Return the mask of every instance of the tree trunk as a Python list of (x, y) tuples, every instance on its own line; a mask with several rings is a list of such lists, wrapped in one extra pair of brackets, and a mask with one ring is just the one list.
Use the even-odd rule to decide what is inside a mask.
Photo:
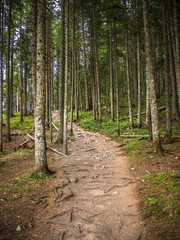
[(130, 82), (129, 63), (129, 51), (128, 36), (128, 31), (127, 34), (127, 52), (126, 59), (127, 57), (126, 61), (126, 65), (127, 77), (127, 85), (128, 99), (129, 115), (130, 123), (130, 127), (131, 129), (134, 128), (133, 120), (132, 111), (132, 106), (131, 95)]
[(141, 74), (140, 59), (140, 46), (139, 35), (137, 38), (137, 57), (138, 73), (138, 121), (137, 125), (139, 129), (140, 128), (142, 124), (141, 119)]
[(64, 65), (65, 59), (65, 0), (62, 0), (61, 3), (61, 26), (60, 43), (60, 71), (59, 88), (59, 130), (58, 139), (58, 143), (63, 143), (63, 130), (64, 112), (64, 69), (65, 63)]
[(180, 108), (180, 43), (179, 36), (178, 23), (177, 6), (177, 1), (175, 0), (173, 0), (173, 4), (174, 16), (174, 23), (175, 37), (176, 53), (176, 75), (178, 90), (178, 96), (179, 110)]
[(101, 103), (101, 98), (100, 87), (99, 70), (99, 64), (98, 55), (97, 40), (96, 31), (95, 20), (94, 11), (93, 14), (93, 28), (94, 44), (95, 60), (95, 72), (97, 87), (96, 85), (97, 89), (97, 98), (98, 114), (98, 120), (101, 124), (102, 120)]
[(71, 91), (70, 106), (70, 134), (73, 135), (73, 115), (74, 101), (73, 102), (74, 96), (74, 75), (73, 77), (74, 71), (73, 56), (73, 52), (72, 55), (72, 64), (71, 68), (72, 66), (72, 70), (71, 73), (72, 71), (71, 78)]
[[(27, 83), (28, 67), (28, 58), (27, 55), (25, 60), (24, 67), (24, 71), (25, 69), (24, 78), (24, 85), (23, 83), (24, 87), (23, 85), (24, 93), (23, 100), (24, 110), (23, 115), (26, 116), (27, 114)], [(25, 48), (28, 49), (28, 36), (27, 29), (28, 27), (26, 22), (26, 28), (25, 43)]]
[(23, 91), (24, 93), (23, 88), (23, 61), (22, 56), (23, 52), (22, 45), (22, 11), (21, 9), (20, 24), (20, 121), (23, 122)]
[(80, 83), (79, 78), (79, 64), (80, 66), (79, 62), (80, 58), (79, 57), (79, 48), (77, 48), (76, 61), (76, 66), (75, 70), (76, 68), (75, 79), (75, 117), (76, 121), (78, 121), (79, 115), (79, 81)]
[(151, 141), (153, 141), (152, 126), (151, 113), (150, 100), (151, 102), (150, 97), (150, 92), (149, 81), (149, 77), (147, 67), (147, 63), (146, 66), (146, 124), (148, 129), (149, 135), (150, 142)]
[(176, 77), (175, 68), (174, 55), (172, 41), (171, 28), (170, 30), (171, 25), (169, 11), (170, 11), (169, 0), (165, 0), (165, 4), (166, 6), (165, 8), (166, 12), (166, 16), (167, 32), (168, 44), (169, 56), (170, 68), (171, 76), (170, 74), (171, 79), (172, 93), (172, 116), (174, 120), (180, 121), (180, 116), (178, 110), (178, 101), (177, 88)]
[(153, 140), (154, 148), (155, 152), (158, 153), (163, 151), (163, 149), (161, 145), (160, 135), (159, 128), (158, 114), (157, 103), (155, 88), (155, 81), (154, 77), (153, 64), (152, 49), (151, 44), (150, 29), (149, 25), (148, 8), (148, 4), (147, 0), (143, 0), (143, 16), (144, 24), (145, 40), (146, 60), (147, 75), (149, 84), (150, 96), (150, 107), (151, 111), (152, 127)]
[(168, 47), (167, 32), (166, 21), (165, 4), (165, 0), (163, 3), (163, 32), (164, 50), (164, 70), (165, 86), (166, 104), (166, 131), (167, 129), (166, 138), (166, 142), (168, 141), (169, 143), (172, 142), (172, 136), (171, 138), (172, 133), (171, 116), (170, 96), (169, 87), (169, 76), (168, 59)]
[(110, 84), (110, 95), (111, 111), (111, 120), (114, 121), (114, 96), (113, 81), (113, 67), (112, 52), (112, 21), (110, 17), (109, 22), (109, 68)]
[(114, 19), (114, 59), (115, 71), (115, 75), (116, 91), (116, 99), (117, 115), (117, 134), (120, 135), (120, 122), (119, 117), (120, 113), (119, 108), (119, 87), (118, 72), (118, 68), (117, 53), (117, 43), (116, 28), (116, 23)]
[(48, 172), (47, 160), (46, 153), (46, 147), (45, 126), (45, 26), (45, 22), (46, 2), (45, 0), (39, 0), (38, 2), (37, 35), (37, 91), (38, 93), (36, 97), (35, 123), (35, 172), (39, 174), (47, 174)]
[(10, 91), (10, 115), (12, 118), (13, 114), (13, 75), (14, 71), (13, 70), (14, 66), (13, 62), (14, 64), (14, 58), (13, 60), (14, 56), (13, 52), (14, 44), (14, 34), (12, 34), (11, 45), (11, 76)]
[(67, 0), (67, 8), (66, 25), (66, 38), (65, 43), (66, 47), (65, 54), (65, 84), (64, 101), (64, 122), (63, 145), (63, 153), (67, 155), (68, 150), (67, 147), (67, 128), (68, 110), (68, 62), (69, 44), (69, 0)]
[(73, 0), (73, 20), (72, 37), (72, 76), (71, 93), (71, 109), (70, 126), (70, 134), (73, 135), (73, 116), (74, 100), (75, 84), (75, 0)]
[(37, 0), (32, 0), (32, 69), (33, 85), (33, 98), (34, 110), (35, 112), (36, 100), (36, 89), (37, 75), (36, 71), (37, 67)]
[(4, 19), (4, 3), (2, 0), (1, 5), (1, 20), (0, 18), (1, 23), (1, 27), (0, 31), (1, 41), (1, 70), (0, 74), (1, 72), (0, 81), (0, 152), (4, 151), (3, 150), (3, 132), (2, 134), (3, 126), (3, 57), (4, 51), (3, 53), (4, 41), (4, 23), (3, 25)]
[(75, 109), (75, 119), (77, 123), (79, 117), (78, 104), (78, 62), (79, 60), (78, 59), (79, 55), (78, 50), (79, 52), (78, 48), (75, 54), (75, 70), (74, 85), (74, 93)]
[(84, 67), (83, 65), (84, 74), (85, 90), (86, 106), (86, 110), (89, 110), (89, 97), (88, 86), (87, 73), (86, 58), (86, 52), (85, 41), (84, 26), (84, 21), (83, 6), (82, 8), (82, 36), (83, 52), (83, 59)]
[(135, 23), (137, 20), (135, 18), (136, 5), (135, 0), (131, 0), (131, 13), (132, 25), (131, 29), (132, 33), (132, 68), (133, 84), (134, 102), (136, 109), (138, 106), (138, 81), (137, 64), (137, 39), (135, 27)]
[(49, 129), (50, 125), (50, 33), (49, 29), (51, 21), (51, 19), (50, 15), (46, 9), (46, 124)]
[(7, 142), (9, 142), (11, 141), (10, 132), (10, 47), (11, 29), (11, 6), (12, 0), (9, 0), (8, 20), (8, 30), (7, 47), (7, 54), (6, 71), (6, 118), (7, 136)]

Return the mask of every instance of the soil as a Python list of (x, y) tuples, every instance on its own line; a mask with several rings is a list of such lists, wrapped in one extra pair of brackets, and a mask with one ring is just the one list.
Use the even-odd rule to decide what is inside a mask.
[[(148, 165), (138, 163), (132, 163), (125, 153), (121, 144), (104, 135), (86, 131), (75, 125), (74, 126), (74, 136), (69, 139), (69, 144), (70, 156), (66, 157), (62, 157), (52, 152), (48, 151), (48, 165), (51, 170), (55, 171), (53, 175), (48, 178), (40, 179), (41, 185), (34, 189), (10, 200), (9, 195), (0, 189), (0, 212), (1, 216), (0, 223), (0, 239), (7, 240), (60, 240), (62, 239), (67, 240), (135, 240), (178, 239), (179, 235), (179, 231), (167, 234), (168, 238), (164, 238), (163, 223), (159, 222), (155, 227), (156, 220), (151, 217), (144, 217), (139, 196), (142, 183), (140, 179), (142, 172), (154, 170), (163, 159), (154, 157), (149, 159)], [(7, 183), (9, 180), (24, 174), (30, 174), (33, 172), (34, 158), (34, 148), (22, 149), (29, 153), (20, 158), (21, 148), (11, 160), (17, 163), (8, 166), (1, 164), (0, 181), (0, 185)], [(5, 153), (12, 152), (25, 140), (24, 136), (14, 136), (10, 144), (5, 144)], [(61, 150), (60, 146), (55, 143), (50, 145), (57, 149)], [(174, 163), (176, 168), (180, 166)], [(165, 161), (166, 164), (168, 157)]]

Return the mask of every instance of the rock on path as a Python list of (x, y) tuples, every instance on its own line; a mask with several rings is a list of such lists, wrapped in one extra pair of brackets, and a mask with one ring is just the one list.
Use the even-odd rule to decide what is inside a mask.
[(51, 228), (51, 233), (55, 240), (61, 239), (68, 240), (136, 240), (145, 239), (144, 229), (144, 225), (138, 210), (139, 202), (136, 189), (137, 179), (134, 179), (130, 173), (130, 168), (127, 160), (117, 142), (113, 141), (109, 138), (98, 133), (93, 133), (85, 131), (78, 127), (74, 127), (74, 140), (71, 141), (70, 151), (72, 155), (66, 159), (62, 159), (61, 163), (61, 170), (66, 178), (71, 180), (67, 187), (71, 190), (74, 196), (64, 201), (57, 201), (57, 208), (54, 217), (50, 220)]

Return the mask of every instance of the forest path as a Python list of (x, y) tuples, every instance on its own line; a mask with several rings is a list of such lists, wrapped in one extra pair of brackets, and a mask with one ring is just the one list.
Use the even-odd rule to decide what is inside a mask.
[[(107, 240), (136, 240), (145, 239), (144, 232), (144, 224), (141, 218), (138, 208), (139, 204), (138, 195), (136, 189), (138, 180), (133, 177), (130, 173), (130, 166), (128, 160), (121, 149), (118, 143), (109, 137), (96, 133), (86, 131), (77, 126), (74, 126), (74, 136), (71, 142), (70, 151), (72, 154), (70, 157), (61, 159), (59, 163), (59, 169), (63, 175), (64, 179), (69, 180), (69, 184), (63, 188), (63, 192), (68, 194), (66, 194), (56, 201), (56, 209), (48, 221), (51, 227), (51, 234), (53, 239), (76, 240)], [(61, 201), (64, 196), (69, 196), (68, 200)], [(56, 176), (58, 179), (58, 170)]]

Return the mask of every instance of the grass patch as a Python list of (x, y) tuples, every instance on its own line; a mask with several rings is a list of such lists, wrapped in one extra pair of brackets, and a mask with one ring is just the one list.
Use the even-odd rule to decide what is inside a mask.
[(19, 113), (16, 113), (10, 120), (10, 125), (11, 129), (18, 130), (16, 129), (21, 130), (26, 130), (30, 131), (34, 129), (34, 120), (33, 116), (27, 116), (23, 117), (23, 122), (20, 121), (20, 118)]
[(128, 139), (124, 140), (125, 147), (127, 155), (133, 157), (142, 157), (146, 156), (146, 152), (144, 150), (142, 151), (146, 145), (146, 140), (144, 140), (138, 141), (137, 139), (133, 139), (132, 137), (132, 139)]
[(25, 174), (27, 175), (23, 175), (16, 178), (12, 179), (5, 184), (1, 185), (0, 187), (6, 195), (7, 200), (9, 200), (9, 201), (20, 197), (28, 192), (32, 191), (34, 189), (38, 188), (42, 183), (42, 178), (35, 178), (31, 176), (33, 175), (29, 175)]
[(165, 172), (146, 175), (144, 178), (145, 190), (142, 191), (143, 196), (145, 203), (145, 207), (146, 211), (157, 216), (158, 217), (162, 217), (166, 215), (168, 220), (169, 219), (176, 221), (180, 218), (180, 172), (171, 171), (169, 172)]

